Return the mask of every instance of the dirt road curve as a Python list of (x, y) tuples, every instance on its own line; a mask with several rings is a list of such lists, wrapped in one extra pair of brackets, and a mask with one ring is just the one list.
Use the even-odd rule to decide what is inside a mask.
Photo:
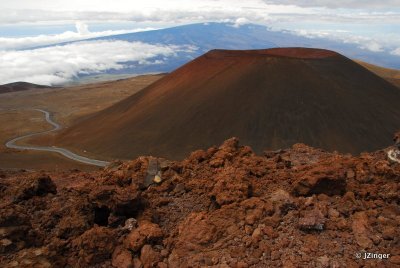
[(56, 131), (62, 128), (60, 125), (52, 120), (49, 112), (41, 109), (31, 109), (42, 112), (45, 116), (46, 121), (54, 127), (50, 130), (39, 132), (29, 134), (14, 138), (6, 142), (5, 146), (8, 148), (23, 150), (44, 151), (58, 153), (72, 160), (91, 165), (99, 166), (103, 167), (108, 165), (109, 162), (93, 159), (78, 155), (66, 149), (57, 147), (37, 146), (32, 146), (18, 145), (15, 143), (26, 138), (40, 135)]

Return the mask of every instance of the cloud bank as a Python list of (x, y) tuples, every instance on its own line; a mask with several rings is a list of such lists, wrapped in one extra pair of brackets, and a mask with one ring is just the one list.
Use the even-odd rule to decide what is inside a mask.
[[(287, 15), (305, 16), (313, 15), (303, 19), (322, 20), (329, 20), (333, 18), (344, 20), (354, 20), (365, 19), (372, 20), (378, 17), (382, 21), (399, 20), (400, 0), (387, 0), (383, 1), (373, 0), (339, 0), (335, 1), (325, 0), (250, 0), (243, 1), (235, 0), (205, 0), (201, 1), (179, 0), (149, 0), (140, 2), (129, 0), (100, 1), (88, 0), (84, 1), (72, 0), (67, 1), (57, 0), (48, 1), (30, 0), (25, 0), (23, 4), (17, 1), (8, 1), (0, 2), (0, 8), (3, 12), (0, 18), (0, 23), (20, 23), (57, 22), (70, 23), (75, 20), (90, 22), (109, 22), (122, 21), (168, 23), (186, 23), (212, 21), (227, 19), (235, 20), (239, 18), (247, 18), (253, 21), (290, 20)], [(340, 8), (345, 10), (339, 11), (332, 8)]]
[(292, 31), (294, 32), (292, 33), (309, 38), (321, 38), (333, 40), (357, 45), (360, 49), (368, 50), (374, 52), (390, 52), (394, 55), (396, 55), (396, 52), (391, 52), (396, 44), (400, 44), (400, 36), (396, 35), (383, 35), (384, 38), (374, 37), (371, 36), (369, 37), (357, 35), (349, 31), (335, 30), (301, 30)]
[(391, 52), (391, 54), (396, 56), (400, 56), (400, 47), (396, 49)]
[(127, 30), (112, 30), (95, 32), (91, 32), (87, 24), (79, 21), (75, 22), (76, 32), (68, 31), (59, 34), (53, 35), (41, 35), (29, 37), (20, 37), (16, 38), (8, 37), (0, 37), (0, 50), (15, 50), (31, 48), (66, 42), (82, 40), (92, 38), (122, 34), (137, 32), (141, 31), (154, 30), (154, 28), (142, 28)]
[(97, 73), (111, 69), (120, 69), (124, 67), (124, 63), (129, 62), (130, 65), (135, 64), (157, 64), (154, 58), (158, 56), (170, 57), (181, 51), (194, 51), (196, 48), (188, 46), (181, 46), (155, 45), (138, 42), (114, 41), (94, 41), (90, 42), (80, 42), (67, 45), (28, 50), (16, 51), (0, 51), (0, 84), (22, 81), (45, 85), (53, 85), (62, 84), (70, 81), (80, 74), (88, 74)]
[(400, 7), (400, 1), (396, 0), (383, 0), (385, 1), (379, 0), (334, 0), (336, 1), (328, 0), (265, 0), (263, 1), (269, 4), (273, 3), (276, 4), (293, 5), (307, 7), (316, 7), (339, 8), (343, 8), (347, 9), (351, 8), (362, 9), (372, 9), (376, 8), (383, 9), (389, 9), (397, 7)]

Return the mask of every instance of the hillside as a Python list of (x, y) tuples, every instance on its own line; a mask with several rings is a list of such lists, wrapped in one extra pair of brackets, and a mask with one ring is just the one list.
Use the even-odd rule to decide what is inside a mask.
[(32, 89), (36, 89), (51, 88), (48, 86), (38, 85), (30, 83), (24, 82), (14, 82), (16, 83), (3, 84), (5, 85), (0, 85), (0, 94), (5, 93), (20, 91), (22, 91)]
[(134, 95), (73, 125), (56, 138), (56, 144), (70, 148), (115, 158), (130, 158), (142, 155), (151, 155), (165, 157), (171, 159), (182, 159), (191, 151), (212, 146), (220, 143), (228, 137), (236, 136), (259, 153), (266, 149), (280, 149), (301, 142), (330, 151), (337, 150), (341, 152), (357, 154), (363, 151), (371, 151), (387, 146), (392, 134), (400, 128), (400, 107), (397, 103), (400, 99), (400, 91), (393, 85), (349, 59), (334, 52), (320, 49), (290, 48), (242, 51), (213, 50), (185, 65)]
[(355, 61), (369, 70), (384, 78), (392, 83), (397, 86), (400, 87), (400, 70), (387, 68), (375, 65), (361, 61), (357, 60)]
[[(5, 143), (13, 138), (30, 133), (43, 131), (51, 127), (46, 121), (43, 113), (31, 109), (42, 109), (50, 112), (55, 122), (66, 128), (78, 119), (102, 110), (124, 99), (141, 90), (164, 76), (162, 75), (147, 75), (145, 76), (138, 76), (122, 80), (89, 84), (51, 89), (38, 89), (8, 93), (0, 95), (0, 123), (1, 127), (0, 136), (0, 169), (19, 169), (38, 170), (42, 169), (47, 170), (67, 170), (73, 168), (78, 168), (82, 170), (87, 170), (91, 166), (83, 166), (74, 161), (71, 161), (55, 154), (47, 152), (29, 151), (24, 151), (6, 148)], [(38, 135), (31, 143), (27, 138), (26, 143), (33, 145), (48, 144), (49, 137), (46, 135)]]

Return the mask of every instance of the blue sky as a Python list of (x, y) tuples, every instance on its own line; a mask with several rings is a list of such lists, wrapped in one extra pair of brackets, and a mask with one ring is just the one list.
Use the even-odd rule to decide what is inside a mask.
[[(202, 22), (223, 22), (235, 24), (255, 23), (265, 25), (275, 30), (290, 30), (297, 34), (308, 37), (322, 37), (348, 43), (353, 43), (363, 49), (379, 52), (384, 52), (400, 58), (400, 0), (338, 0), (334, 1), (328, 0), (207, 0), (200, 1), (186, 0), (78, 0), (13, 0), (15, 1), (0, 1), (0, 9), (2, 13), (0, 17), (0, 62), (6, 58), (10, 61), (12, 55), (17, 55), (19, 50), (32, 50), (30, 54), (25, 53), (24, 57), (33, 57), (38, 60), (36, 51), (32, 48), (45, 45), (94, 37), (169, 27), (179, 25)], [(10, 65), (4, 66), (0, 65), (0, 70), (9, 70)], [(11, 66), (18, 66), (18, 58)], [(53, 52), (58, 55), (62, 52), (58, 49)], [(29, 72), (23, 78), (29, 80)], [(36, 81), (48, 81), (45, 79), (37, 79)], [(0, 76), (0, 83), (5, 81)], [(126, 49), (125, 44), (118, 43)], [(115, 48), (114, 44), (107, 44)], [(58, 56), (53, 57), (59, 61)]]

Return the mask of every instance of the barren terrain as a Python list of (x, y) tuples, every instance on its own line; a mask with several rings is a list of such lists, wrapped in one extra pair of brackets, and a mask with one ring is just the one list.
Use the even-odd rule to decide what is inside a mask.
[(89, 166), (79, 164), (74, 161), (70, 161), (59, 155), (39, 152), (23, 151), (5, 148), (4, 144), (13, 137), (21, 136), (27, 133), (44, 131), (51, 128), (43, 118), (43, 114), (37, 111), (27, 110), (16, 110), (14, 111), (0, 111), (0, 117), (2, 129), (0, 133), (0, 168), (7, 169), (37, 169), (58, 170), (78, 168), (84, 170), (89, 170), (94, 169)]
[[(36, 87), (30, 90), (8, 93), (0, 95), (0, 123), (2, 127), (0, 134), (0, 168), (52, 169), (61, 170), (72, 168), (78, 168), (91, 171), (94, 167), (79, 164), (73, 161), (68, 160), (57, 154), (41, 152), (19, 151), (4, 148), (4, 143), (11, 138), (29, 133), (40, 131), (50, 127), (44, 120), (40, 114), (27, 110), (21, 110), (21, 108), (39, 108), (49, 110), (56, 121), (67, 128), (82, 120), (94, 113), (102, 110), (134, 94), (164, 76), (162, 75), (150, 75), (114, 81), (62, 88), (44, 88)], [(363, 66), (380, 76), (393, 83), (399, 85), (400, 71), (384, 68), (363, 62), (357, 61)], [(70, 146), (77, 153), (90, 157), (112, 160), (114, 156), (109, 153), (91, 152), (77, 146)], [(38, 144), (47, 145), (54, 144), (52, 135), (43, 135), (32, 140), (28, 139), (19, 142), (23, 144)], [(20, 109), (12, 111), (7, 109)]]
[(369, 70), (384, 78), (400, 88), (400, 70), (386, 68), (368, 63), (361, 61), (356, 60), (356, 62), (360, 64)]
[[(103, 109), (133, 94), (144, 87), (159, 79), (162, 75), (148, 75), (117, 81), (85, 85), (63, 88), (57, 88), (33, 89), (24, 91), (0, 94), (0, 123), (1, 127), (0, 138), (0, 168), (50, 169), (67, 169), (72, 168), (89, 169), (93, 169), (93, 167), (80, 164), (66, 159), (58, 154), (38, 152), (20, 151), (8, 149), (4, 146), (4, 143), (14, 137), (30, 133), (41, 131), (52, 127), (44, 120), (43, 114), (30, 110), (24, 110), (28, 108), (37, 108), (47, 110), (51, 112), (56, 122), (60, 123), (63, 127), (67, 127), (79, 118), (83, 117), (95, 112)], [(29, 140), (25, 140), (21, 143), (29, 143)], [(47, 136), (43, 140), (51, 138)], [(18, 109), (12, 111), (9, 109)]]
[[(224, 142), (221, 146), (193, 152), (184, 161), (171, 161), (149, 157), (142, 157), (122, 163), (115, 163), (104, 170), (87, 173), (77, 171), (65, 173), (0, 172), (0, 267), (97, 267), (138, 268), (232, 267), (236, 268), (259, 267), (334, 267), (338, 268), (375, 267), (400, 267), (400, 209), (399, 205), (400, 163), (389, 161), (386, 149), (356, 157), (326, 152), (299, 143), (288, 149), (264, 152), (261, 156), (254, 154), (250, 147), (238, 145), (238, 140), (233, 138)], [(364, 252), (382, 254), (380, 259), (364, 259)]]

